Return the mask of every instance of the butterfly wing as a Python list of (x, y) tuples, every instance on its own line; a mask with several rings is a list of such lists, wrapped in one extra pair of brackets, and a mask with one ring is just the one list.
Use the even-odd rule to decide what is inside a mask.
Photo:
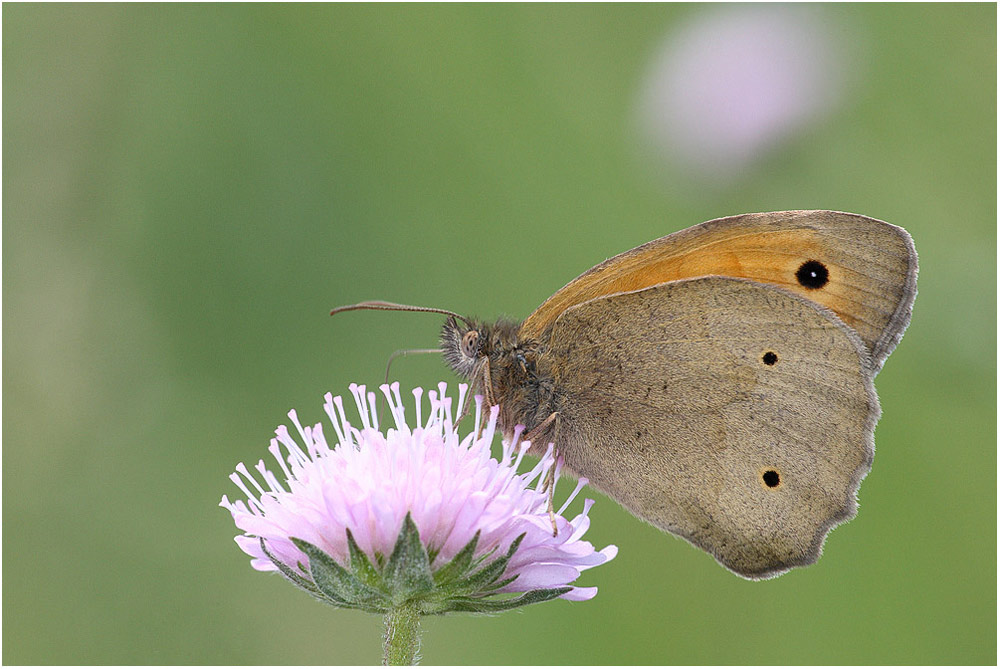
[(855, 332), (824, 308), (784, 290), (744, 280), (710, 277), (668, 283), (642, 290), (598, 298), (567, 309), (555, 322), (545, 354), (539, 360), (539, 371), (552, 376), (559, 419), (555, 442), (568, 467), (584, 476), (639, 517), (706, 550), (727, 568), (747, 578), (766, 578), (817, 560), (827, 531), (856, 514), (856, 490), (873, 462), (873, 430), (879, 414), (867, 350)]
[(910, 319), (912, 303), (916, 293), (917, 258), (911, 237), (901, 228), (861, 215), (819, 210), (749, 214), (712, 220), (644, 244), (595, 266), (559, 290), (524, 321), (520, 331), (521, 338), (539, 338), (568, 307), (600, 296), (640, 289), (669, 281), (711, 275), (745, 278), (782, 287), (830, 309), (857, 332), (872, 355), (873, 371), (877, 372), (902, 335)]

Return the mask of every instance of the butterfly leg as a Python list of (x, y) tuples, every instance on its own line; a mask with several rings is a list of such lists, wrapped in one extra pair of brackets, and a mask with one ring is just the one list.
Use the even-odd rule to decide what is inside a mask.
[[(542, 483), (543, 488), (547, 493), (548, 498), (547, 503), (548, 511), (553, 530), (553, 537), (557, 536), (558, 532), (554, 508), (554, 497), (555, 487), (554, 483), (555, 469), (555, 462), (547, 473)], [(534, 446), (535, 439), (546, 433), (558, 417), (558, 412), (552, 412), (544, 421), (524, 435), (524, 440), (531, 441)], [(554, 457), (558, 460), (558, 453), (553, 453)]]
[(493, 394), (493, 390), (490, 367), (489, 360), (488, 358), (483, 358), (483, 379), (485, 400), (488, 407), (493, 407), (496, 403)]
[[(495, 402), (492, 390), (492, 383), (490, 370), (489, 359), (484, 357), (482, 360), (482, 381), (485, 404), (487, 409), (495, 405)], [(477, 435), (477, 439), (481, 438), (484, 425), (481, 421)]]
[(523, 440), (531, 441), (534, 446), (536, 439), (546, 433), (559, 416), (558, 412), (553, 412), (538, 425), (523, 435)]

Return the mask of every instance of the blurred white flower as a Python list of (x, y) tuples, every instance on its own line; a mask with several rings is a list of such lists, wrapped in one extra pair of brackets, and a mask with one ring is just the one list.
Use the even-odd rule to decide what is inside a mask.
[(728, 180), (779, 143), (820, 118), (836, 104), (842, 92), (846, 64), (838, 50), (830, 27), (817, 12), (799, 7), (747, 5), (709, 8), (667, 38), (654, 58), (640, 94), (639, 111), (642, 136), (680, 170), (704, 178)]

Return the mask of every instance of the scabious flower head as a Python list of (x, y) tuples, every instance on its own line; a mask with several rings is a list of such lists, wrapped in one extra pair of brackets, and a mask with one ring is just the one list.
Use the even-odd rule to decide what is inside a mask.
[[(588, 511), (594, 501), (586, 500), (582, 512), (570, 521), (561, 514), (587, 481), (583, 478), (559, 510), (553, 514), (546, 479), (555, 487), (560, 468), (551, 446), (530, 472), (516, 473), (530, 444), (517, 438), (504, 444), (501, 460), (491, 457), (490, 446), (496, 430), (497, 408), (493, 407), (484, 426), (481, 399), (476, 397), (475, 428), (461, 439), (453, 423), (452, 403), (442, 382), (439, 393), (428, 392), (429, 416), (422, 416), (422, 389), (414, 390), (416, 416), (410, 428), (397, 384), (382, 387), (394, 426), (383, 433), (379, 426), (374, 393), (366, 393), (364, 386), (351, 385), (362, 427), (348, 421), (341, 398), (326, 394), (325, 408), (335, 434), (336, 444), (329, 446), (322, 425), (302, 426), (294, 410), (288, 414), (299, 436), (296, 441), (285, 426), (279, 426), (268, 450), (278, 463), (284, 483), (260, 461), (254, 475), (241, 463), (231, 478), (247, 497), (246, 501), (221, 499), (243, 534), (235, 538), (239, 546), (252, 557), (251, 566), (262, 571), (277, 571), (313, 595), (335, 605), (381, 613), (406, 602), (428, 615), (453, 611), (490, 612), (553, 598), (584, 600), (594, 597), (597, 588), (572, 586), (581, 571), (612, 559), (618, 550), (613, 545), (599, 551), (582, 538), (589, 526)], [(462, 385), (457, 404), (461, 408), (466, 391)]]

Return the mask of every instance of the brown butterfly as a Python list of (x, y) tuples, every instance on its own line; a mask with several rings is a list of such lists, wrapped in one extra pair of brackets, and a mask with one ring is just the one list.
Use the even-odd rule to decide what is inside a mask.
[(907, 328), (916, 291), (917, 256), (910, 236), (903, 229), (872, 218), (834, 211), (790, 211), (742, 215), (712, 220), (639, 246), (597, 265), (560, 289), (521, 323), (475, 321), (444, 310), (369, 301), (336, 309), (404, 309), (447, 313), (440, 341), (446, 362), (491, 404), (500, 405), (500, 424), (508, 438), (519, 423), (535, 445), (554, 443), (566, 466), (643, 519), (704, 549), (730, 570), (749, 579), (767, 578), (816, 561), (828, 530), (856, 515), (856, 491), (872, 464), (874, 427), (881, 413), (872, 380)]

